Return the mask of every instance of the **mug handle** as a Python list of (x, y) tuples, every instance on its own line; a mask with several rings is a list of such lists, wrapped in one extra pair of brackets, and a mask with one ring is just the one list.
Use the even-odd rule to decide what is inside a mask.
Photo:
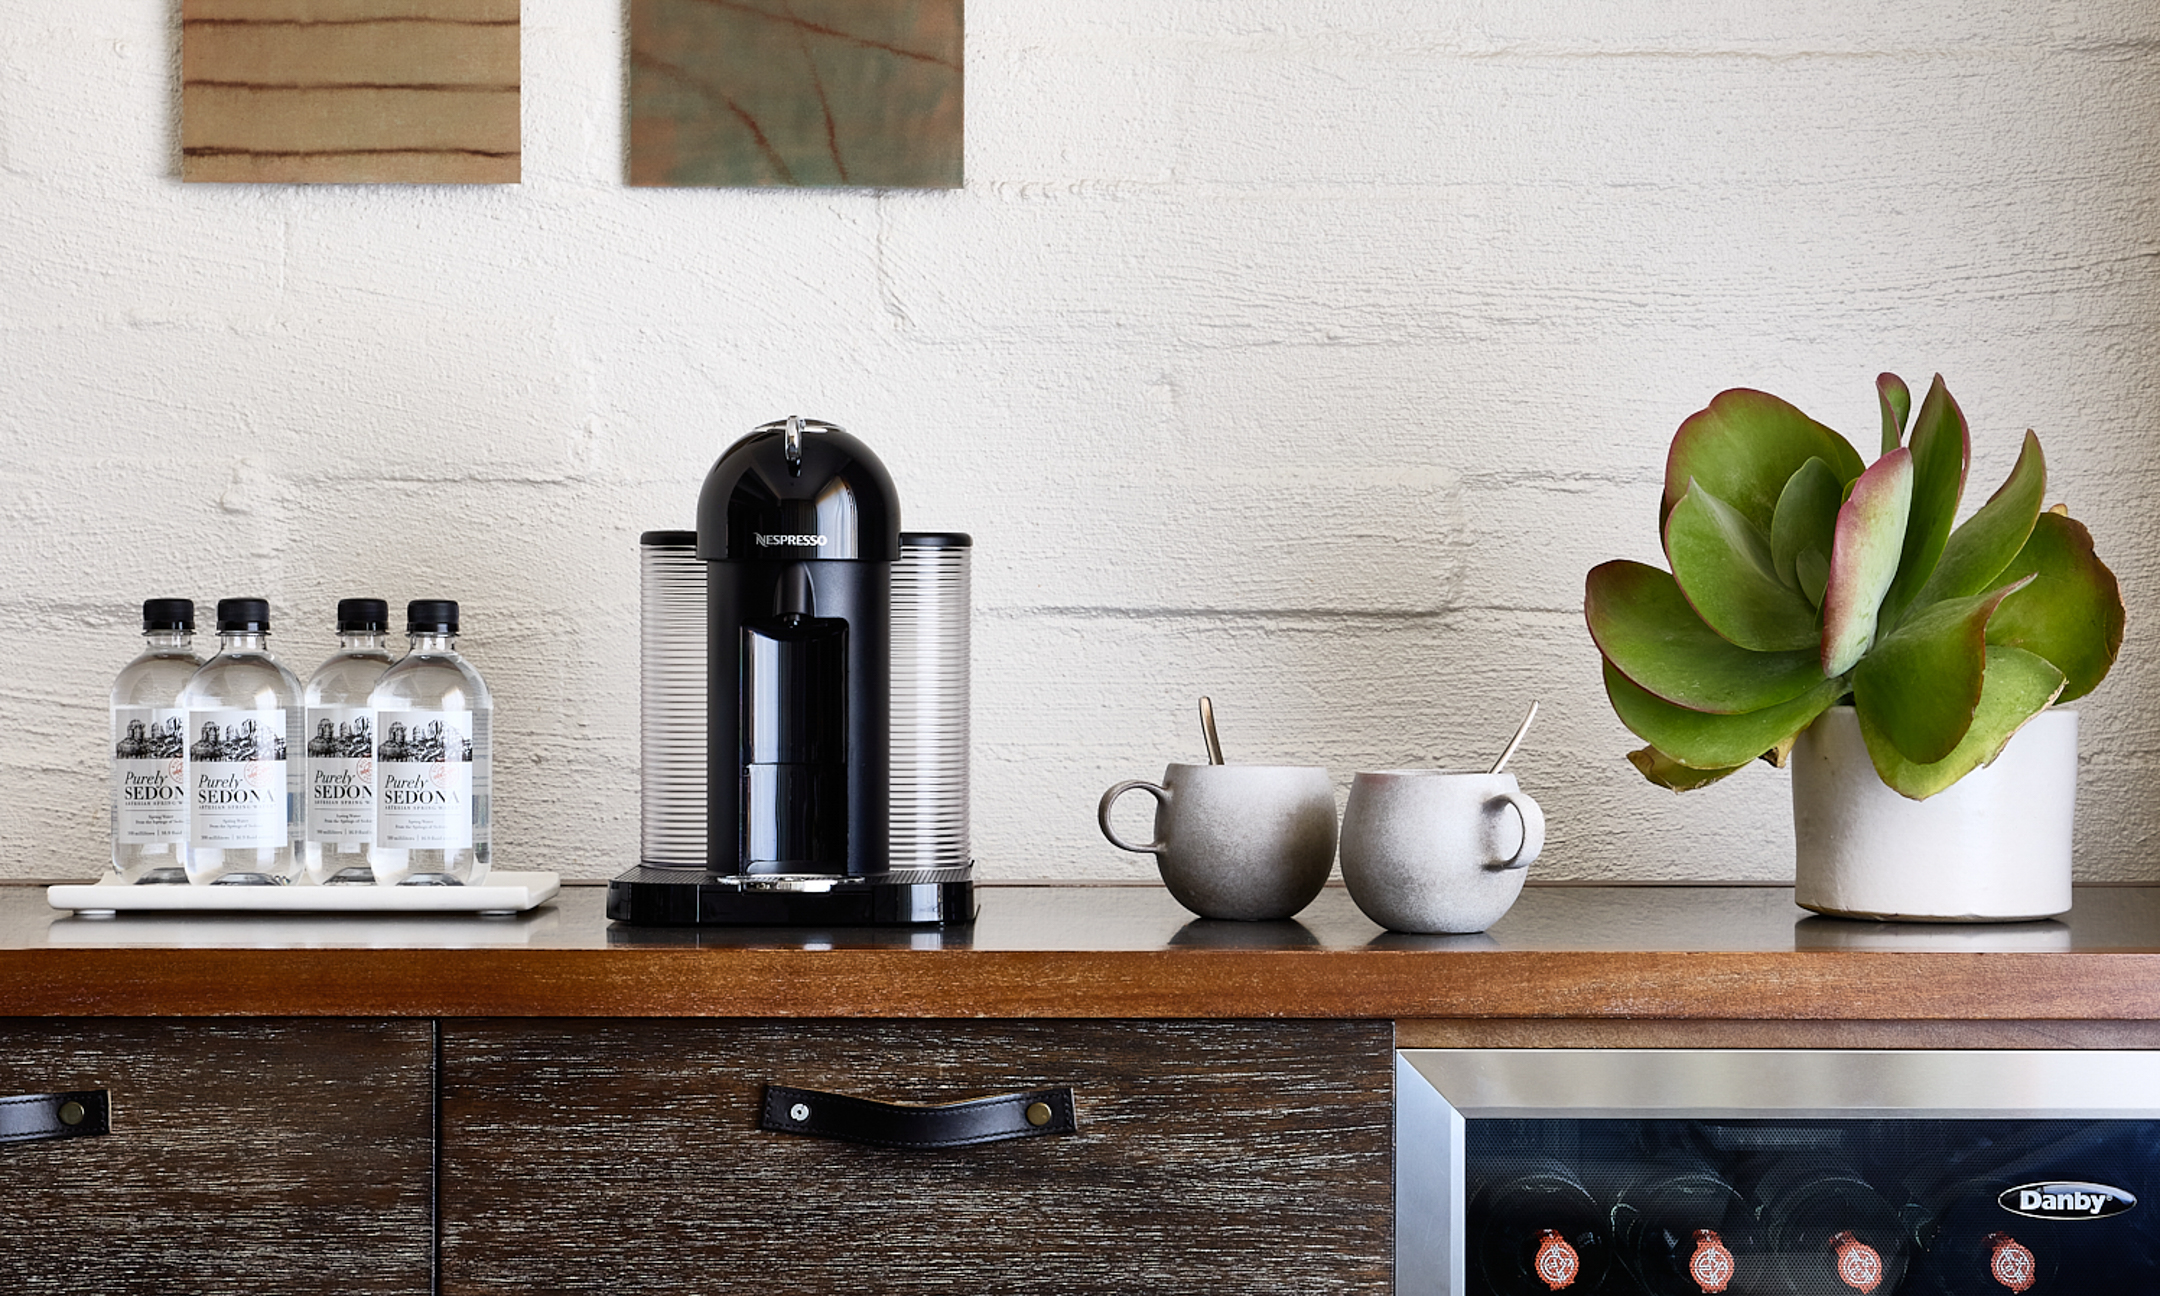
[(1165, 788), (1142, 780), (1129, 780), (1114, 785), (1103, 794), (1098, 807), (1098, 823), (1101, 831), (1111, 844), (1124, 850), (1136, 853), (1158, 853), (1165, 849), (1165, 843), (1156, 841), (1144, 846), (1134, 846), (1122, 840), (1112, 828), (1109, 819), (1112, 807), (1116, 800), (1127, 792), (1136, 789), (1144, 790), (1156, 799), (1159, 807), (1168, 807), (1170, 795)]
[(1508, 870), (1527, 868), (1541, 854), (1545, 833), (1545, 821), (1541, 809), (1534, 800), (1518, 792), (1506, 792), (1489, 799), (1484, 806), (1488, 813), (1502, 806), (1513, 806), (1522, 823), (1522, 843), (1514, 856), (1503, 861), (1495, 861), (1493, 867)]

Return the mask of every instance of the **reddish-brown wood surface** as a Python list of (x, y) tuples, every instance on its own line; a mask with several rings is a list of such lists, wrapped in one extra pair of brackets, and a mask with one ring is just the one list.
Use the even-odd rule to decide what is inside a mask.
[(1294, 923), (1235, 924), (1194, 921), (1155, 887), (984, 887), (975, 927), (940, 932), (638, 931), (605, 923), (599, 888), (569, 887), (556, 902), (520, 919), (76, 918), (53, 913), (33, 887), (0, 887), (0, 1015), (555, 1017), (1293, 1018), (1748, 1021), (2160, 1021), (2160, 888), (2087, 888), (2068, 922), (1979, 929), (1893, 927), (1810, 918), (1776, 887), (1535, 887), (1488, 935), (1408, 938), (1380, 931), (1333, 888)]

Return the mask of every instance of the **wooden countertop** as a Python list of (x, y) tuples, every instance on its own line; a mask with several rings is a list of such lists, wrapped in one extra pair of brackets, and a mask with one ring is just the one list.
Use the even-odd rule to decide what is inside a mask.
[[(1384, 933), (1332, 885), (1296, 922), (1249, 924), (1195, 920), (1155, 885), (983, 885), (975, 925), (952, 930), (629, 929), (605, 921), (601, 886), (570, 885), (552, 902), (517, 918), (125, 915), (91, 920), (50, 910), (39, 886), (0, 884), (0, 1015), (253, 1016), (594, 1016), (1200, 1018), (1396, 1018), (1409, 1042), (1608, 1043), (1612, 1023), (1668, 1022), (1666, 1042), (1822, 1041), (1806, 1024), (1838, 1023), (1839, 1039), (1867, 1043), (1867, 1022), (1889, 1042), (1973, 1043), (1972, 1023), (1999, 1023), (1988, 1042), (2160, 1044), (2160, 886), (2083, 887), (2066, 921), (1983, 927), (1869, 924), (1819, 918), (1794, 907), (1786, 887), (1534, 885), (1489, 934), (1425, 938)], [(1962, 1034), (1929, 1036), (1930, 1024), (1966, 1023)]]

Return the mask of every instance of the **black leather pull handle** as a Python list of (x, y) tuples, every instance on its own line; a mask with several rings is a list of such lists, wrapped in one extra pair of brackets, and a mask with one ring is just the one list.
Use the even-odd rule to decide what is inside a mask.
[(96, 1090), (0, 1097), (0, 1144), (109, 1134), (109, 1099), (107, 1090)]
[(759, 1126), (764, 1131), (837, 1139), (850, 1142), (894, 1148), (937, 1149), (1074, 1133), (1076, 1126), (1073, 1092), (1066, 1086), (937, 1105), (895, 1104), (778, 1085), (765, 1087)]

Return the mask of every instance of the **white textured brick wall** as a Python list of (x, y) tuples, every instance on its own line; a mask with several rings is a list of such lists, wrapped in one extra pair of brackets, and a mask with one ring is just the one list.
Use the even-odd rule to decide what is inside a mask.
[(2040, 430), (2061, 497), (2092, 525), (2131, 602), (2131, 645), (2086, 712), (2080, 872), (2090, 878), (2159, 878), (2160, 634), (2160, 461), (2160, 7), (2143, 0), (1704, 4), (1665, 0), (969, 0), (967, 189), (953, 193), (633, 191), (621, 186), (621, 5), (614, 0), (527, 0), (524, 185), (503, 189), (182, 187), (176, 180), (176, 5), (169, 0), (0, 0), (0, 875), (89, 876), (104, 856), (103, 697), (146, 595), (268, 594), (282, 623), (276, 643), (304, 671), (325, 653), (338, 596), (456, 596), (500, 705), (497, 833), (503, 864), (604, 877), (635, 855), (635, 533), (688, 523), (705, 466), (742, 429), (791, 410), (844, 422), (884, 453), (912, 524), (977, 534), (976, 843), (986, 876), (1146, 876), (1151, 865), (1101, 843), (1091, 821), (1101, 787), (1199, 754), (1192, 698), (1213, 693), (1232, 757), (1359, 768), (1487, 760), (1532, 696), (1546, 717), (1516, 766), (1553, 823), (1544, 877), (1782, 878), (1791, 868), (1783, 776), (1762, 769), (1683, 800), (1646, 786), (1625, 763), (1578, 612), (1583, 571), (1605, 556), (1656, 557), (1653, 512), (1669, 432), (1722, 386), (1766, 386), (1872, 446), (1876, 370), (1946, 374), (1977, 426), (1973, 503), (2007, 471), (2022, 428)]

